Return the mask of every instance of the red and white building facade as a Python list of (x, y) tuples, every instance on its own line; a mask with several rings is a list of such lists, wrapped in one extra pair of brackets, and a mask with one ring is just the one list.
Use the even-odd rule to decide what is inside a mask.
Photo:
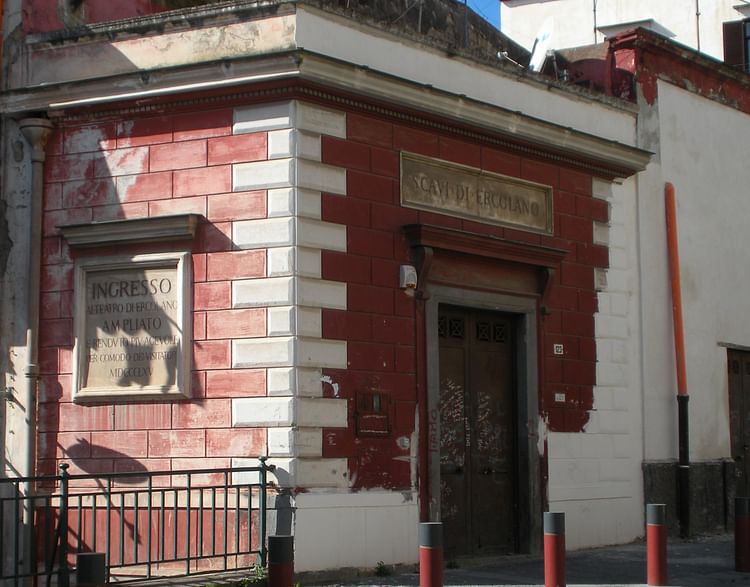
[[(540, 542), (542, 510), (563, 508), (570, 514), (574, 546), (631, 540), (642, 533), (640, 398), (627, 390), (640, 369), (636, 342), (622, 326), (633, 303), (635, 175), (650, 157), (636, 146), (636, 109), (632, 105), (450, 52), (434, 41), (377, 27), (365, 17), (328, 6), (224, 3), (149, 15), (145, 4), (120, 2), (116, 8), (84, 3), (90, 12), (62, 14), (87, 22), (86, 32), (40, 17), (42, 2), (6, 2), (6, 35), (18, 34), (4, 89), (4, 220), (8, 228), (1, 311), (4, 378), (9, 398), (4, 407), (5, 475), (51, 473), (62, 460), (76, 473), (242, 466), (268, 455), (279, 509), (270, 533), (294, 533), (296, 568), (303, 571), (415, 561), (418, 521), (443, 519), (456, 553), (534, 551)], [(127, 334), (142, 329), (165, 366), (117, 357), (89, 340), (115, 340), (118, 328)], [(98, 323), (91, 302), (97, 291), (114, 303), (160, 301), (163, 312), (102, 310), (110, 322)], [(34, 298), (26, 277), (39, 238), (38, 335), (27, 337)], [(32, 231), (33, 202), (41, 181), (41, 227)], [(167, 279), (160, 292), (140, 290), (139, 280)], [(38, 397), (32, 398), (33, 378), (23, 376), (38, 356)], [(459, 184), (475, 202), (473, 210), (460, 209)], [(543, 218), (540, 226), (520, 218), (526, 205)], [(515, 209), (517, 216), (486, 216), (492, 208)], [(91, 355), (107, 365), (96, 377)], [(110, 280), (97, 290), (99, 273)]]

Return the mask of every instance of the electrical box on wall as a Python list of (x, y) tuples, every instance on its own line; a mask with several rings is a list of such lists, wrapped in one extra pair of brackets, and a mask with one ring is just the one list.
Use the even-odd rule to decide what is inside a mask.
[(418, 280), (416, 268), (410, 265), (400, 265), (400, 274), (399, 279), (401, 288), (409, 290), (417, 288)]
[(356, 410), (355, 414), (356, 430), (358, 436), (386, 436), (390, 434), (391, 423), (390, 412), (391, 405), (390, 396), (386, 394), (377, 392), (358, 392), (356, 395)]

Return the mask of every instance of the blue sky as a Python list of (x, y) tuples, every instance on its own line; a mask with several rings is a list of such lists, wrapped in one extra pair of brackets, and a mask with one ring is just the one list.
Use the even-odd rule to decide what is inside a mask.
[(469, 6), (476, 12), (494, 25), (499, 28), (499, 14), (500, 8), (499, 6), (500, 0), (469, 0)]

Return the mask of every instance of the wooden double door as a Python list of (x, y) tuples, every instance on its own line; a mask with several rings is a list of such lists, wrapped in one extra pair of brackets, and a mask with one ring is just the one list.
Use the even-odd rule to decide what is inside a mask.
[(515, 379), (515, 343), (513, 315), (440, 305), (438, 316), (439, 359), (440, 463), (440, 506), (444, 535), (444, 547), (448, 556), (516, 551), (518, 531), (517, 465)]
[(750, 355), (749, 351), (728, 349), (728, 369), (731, 443), (732, 456), (735, 462), (736, 486), (736, 495), (743, 497), (750, 497)]

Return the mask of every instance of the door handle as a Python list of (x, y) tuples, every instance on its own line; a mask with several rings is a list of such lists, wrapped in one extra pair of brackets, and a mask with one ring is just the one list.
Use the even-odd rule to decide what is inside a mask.
[(494, 473), (494, 471), (492, 468), (488, 467), (486, 467), (486, 468), (482, 470), (482, 474), (485, 475), (490, 475)]

